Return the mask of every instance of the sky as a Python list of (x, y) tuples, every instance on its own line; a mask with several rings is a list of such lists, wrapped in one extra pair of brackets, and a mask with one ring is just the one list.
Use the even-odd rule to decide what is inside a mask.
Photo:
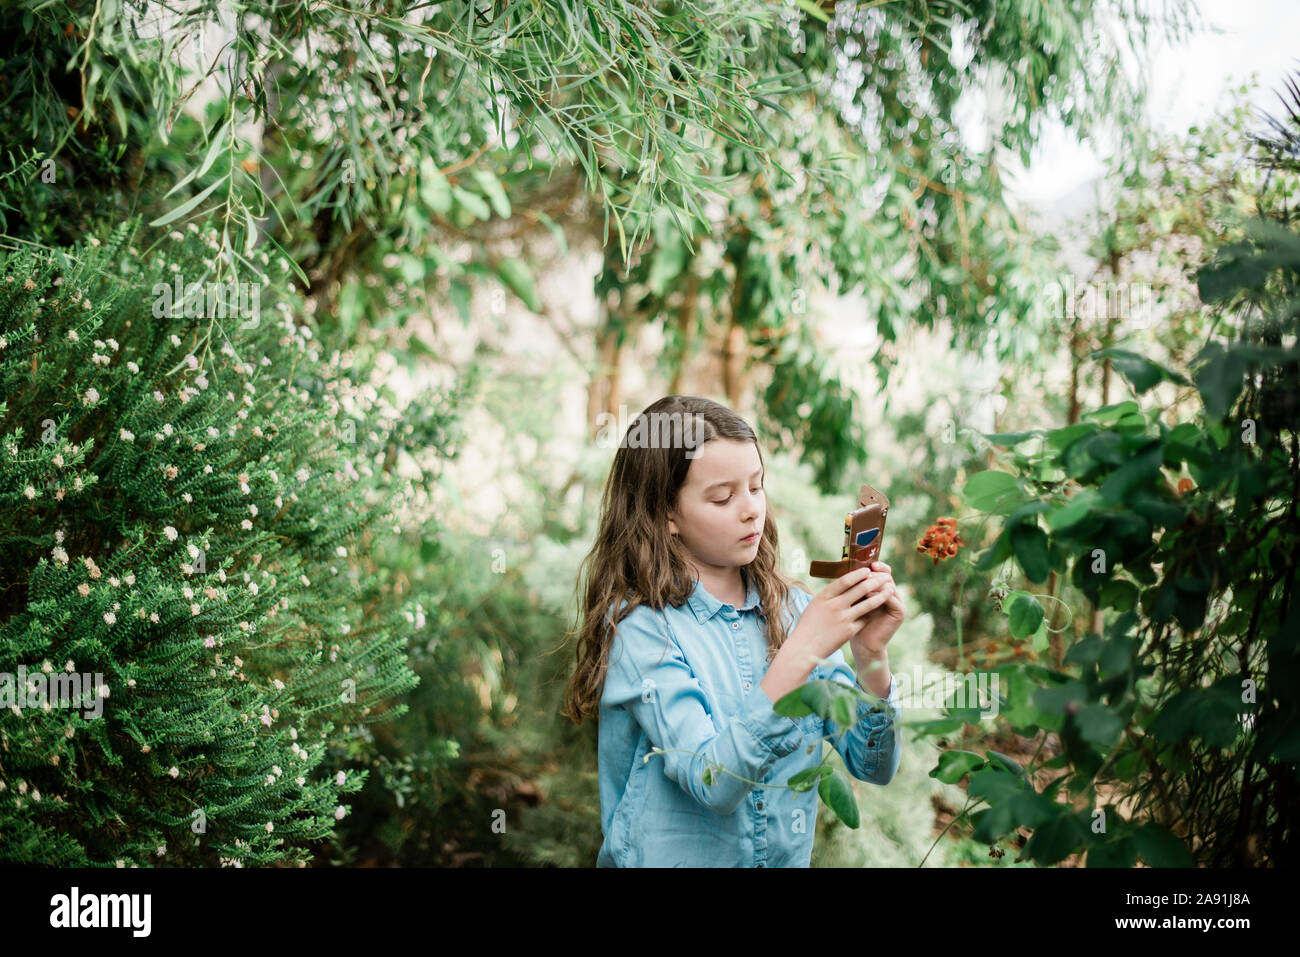
[[(1227, 105), (1227, 90), (1246, 82), (1253, 70), (1259, 77), (1249, 99), (1254, 107), (1278, 115), (1283, 108), (1275, 92), (1284, 76), (1300, 68), (1300, 0), (1196, 0), (1201, 22), (1222, 32), (1201, 32), (1177, 45), (1163, 43), (1152, 48), (1144, 71), (1149, 89), (1151, 122), (1158, 130), (1182, 133)], [(1096, 156), (1056, 122), (1045, 125), (1044, 134), (1027, 171), (1013, 157), (1005, 164), (1010, 194), (1030, 205), (1052, 204), (1100, 174), (1102, 167)]]

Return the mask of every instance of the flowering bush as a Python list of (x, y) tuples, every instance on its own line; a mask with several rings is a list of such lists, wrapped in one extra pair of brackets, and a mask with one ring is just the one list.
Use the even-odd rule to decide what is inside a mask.
[[(369, 739), (368, 725), (402, 713), (385, 701), (417, 684), (403, 651), (414, 617), (396, 604), (367, 559), (373, 543), (392, 523), (392, 479), (382, 464), (396, 424), (383, 439), (359, 425), (373, 410), (373, 396), (348, 384), (339, 357), (321, 358), (308, 327), (298, 325), (289, 265), (259, 255), (261, 314), (221, 319), (187, 294), (183, 308), (159, 309), (160, 287), (186, 288), (213, 275), (215, 236), (191, 225), (142, 255), (131, 244), (133, 225), (71, 250), (35, 248), (0, 257), (0, 524), (0, 803), (0, 860), (63, 865), (306, 863), (309, 843), (327, 837), (368, 774), (339, 768), (348, 744)], [(53, 691), (61, 675), (91, 677), (88, 696), (56, 698)]]

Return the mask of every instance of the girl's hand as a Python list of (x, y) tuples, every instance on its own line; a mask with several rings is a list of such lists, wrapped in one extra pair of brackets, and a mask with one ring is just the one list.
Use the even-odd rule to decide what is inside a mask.
[(851, 638), (855, 662), (873, 658), (879, 658), (885, 654), (886, 646), (903, 622), (905, 615), (905, 609), (894, 582), (890, 565), (877, 561), (872, 564), (873, 571), (882, 578), (881, 587), (875, 594), (880, 599), (865, 618)]
[(849, 572), (828, 584), (816, 594), (806, 607), (799, 619), (790, 638), (807, 642), (813, 653), (822, 658), (828, 657), (844, 644), (862, 631), (864, 617), (884, 604), (893, 593), (883, 586), (892, 585), (892, 578), (887, 574), (872, 574), (872, 568), (864, 567)]

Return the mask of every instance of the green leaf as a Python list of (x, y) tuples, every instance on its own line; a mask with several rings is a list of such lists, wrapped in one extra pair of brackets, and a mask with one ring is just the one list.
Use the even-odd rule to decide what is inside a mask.
[(488, 198), (498, 216), (504, 219), (511, 216), (511, 206), (508, 198), (497, 177), (487, 170), (481, 169), (474, 169), (472, 174), (483, 192)]
[(1009, 629), (1012, 636), (1018, 639), (1027, 638), (1037, 631), (1044, 618), (1044, 610), (1037, 598), (1023, 591), (1017, 590), (1008, 595), (1004, 603), (1004, 608), (1007, 612)]
[(996, 514), (1009, 514), (1022, 504), (1023, 500), (1016, 477), (1008, 473), (995, 470), (980, 471), (970, 477), (963, 488), (963, 497), (970, 506), (980, 511)]
[(1035, 828), (1024, 849), (1024, 856), (1044, 866), (1049, 866), (1058, 862), (1070, 854), (1085, 840), (1086, 834), (1074, 813), (1068, 812), (1060, 814), (1042, 823)]
[(1133, 838), (1136, 849), (1143, 862), (1152, 867), (1195, 867), (1195, 860), (1185, 843), (1164, 826), (1153, 823), (1148, 823), (1134, 831)]
[(833, 768), (827, 764), (820, 764), (800, 771), (788, 779), (787, 786), (797, 792), (805, 792), (811, 790), (814, 784), (818, 783), (820, 778), (833, 773)]
[(831, 719), (842, 728), (852, 725), (856, 716), (857, 708), (856, 698), (850, 693), (836, 695), (832, 702), (831, 713)]
[(468, 283), (461, 279), (455, 278), (450, 281), (449, 288), (449, 296), (459, 315), (464, 326), (468, 327), (470, 319), (470, 309), (471, 291)]
[(822, 778), (819, 787), (819, 796), (832, 809), (839, 819), (849, 827), (855, 829), (859, 827), (859, 810), (851, 787), (840, 771), (835, 771), (830, 775)]
[(1162, 441), (1156, 440), (1148, 445), (1132, 459), (1110, 474), (1102, 484), (1100, 491), (1103, 498), (1112, 503), (1117, 504), (1124, 501), (1134, 490), (1149, 484), (1158, 476), (1163, 458)]
[(225, 181), (224, 178), (215, 181), (198, 194), (163, 216), (151, 222), (149, 226), (161, 226), (166, 225), (183, 216), (198, 205), (220, 185)]
[(419, 194), (422, 201), (435, 213), (444, 214), (451, 210), (452, 196), (449, 182), (434, 163), (431, 157), (425, 156), (421, 161), (419, 167)]
[(1081, 415), (1081, 419), (1092, 420), (1103, 425), (1112, 424), (1124, 417), (1141, 412), (1136, 402), (1132, 400), (1125, 401), (1103, 407), (1099, 409), (1086, 412)]
[(1246, 367), (1245, 357), (1231, 349), (1225, 351), (1219, 342), (1211, 342), (1204, 347), (1198, 355), (1198, 359), (1206, 359), (1194, 375), (1195, 385), (1201, 394), (1208, 416), (1216, 420), (1225, 417), (1235, 402), (1242, 388)]
[(1040, 583), (1046, 581), (1050, 569), (1048, 555), (1048, 539), (1042, 529), (1035, 524), (1020, 523), (1009, 528), (1010, 543), (1013, 553), (1030, 581)]
[(479, 196), (457, 185), (452, 185), (451, 190), (452, 197), (460, 207), (476, 218), (483, 221), (490, 219), (491, 213), (487, 203)]
[(941, 752), (937, 766), (929, 772), (929, 776), (933, 777), (945, 783), (956, 784), (969, 772), (985, 766), (988, 762), (977, 753), (956, 749), (949, 749)]
[(1164, 379), (1186, 385), (1189, 381), (1180, 374), (1135, 352), (1116, 348), (1109, 348), (1094, 352), (1091, 358), (1111, 357), (1112, 366), (1129, 380), (1138, 394), (1143, 394)]
[(1041, 430), (1013, 433), (979, 433), (992, 444), (1001, 447), (1012, 448), (1030, 439), (1042, 434)]
[(1085, 867), (1098, 867), (1131, 868), (1136, 860), (1136, 845), (1132, 837), (1127, 835), (1119, 839), (1103, 844), (1096, 845), (1089, 849), (1085, 862)]
[(542, 312), (542, 303), (536, 289), (530, 268), (521, 260), (515, 257), (507, 257), (500, 262), (497, 267), (498, 274), (504, 283), (534, 312)]
[(1082, 738), (1087, 741), (1100, 747), (1109, 747), (1123, 730), (1124, 722), (1107, 707), (1099, 703), (1093, 702), (1082, 706), (1075, 717)]
[(829, 679), (817, 679), (806, 682), (797, 689), (803, 703), (815, 713), (825, 720), (834, 720), (832, 709), (835, 701), (843, 687), (839, 683)]
[(1046, 518), (1049, 527), (1054, 531), (1059, 531), (1077, 523), (1085, 517), (1091, 509), (1101, 506), (1103, 502), (1101, 495), (1095, 488), (1085, 488), (1071, 497), (1063, 507), (1048, 514)]

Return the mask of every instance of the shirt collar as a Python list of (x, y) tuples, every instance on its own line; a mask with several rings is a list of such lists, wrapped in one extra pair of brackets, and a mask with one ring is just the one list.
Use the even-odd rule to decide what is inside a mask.
[[(707, 621), (724, 608), (734, 608), (728, 603), (723, 603), (704, 588), (697, 578), (688, 603), (700, 624)], [(733, 610), (743, 612), (758, 607), (760, 603), (758, 591), (749, 572), (742, 572), (747, 584), (747, 594), (743, 605)]]

